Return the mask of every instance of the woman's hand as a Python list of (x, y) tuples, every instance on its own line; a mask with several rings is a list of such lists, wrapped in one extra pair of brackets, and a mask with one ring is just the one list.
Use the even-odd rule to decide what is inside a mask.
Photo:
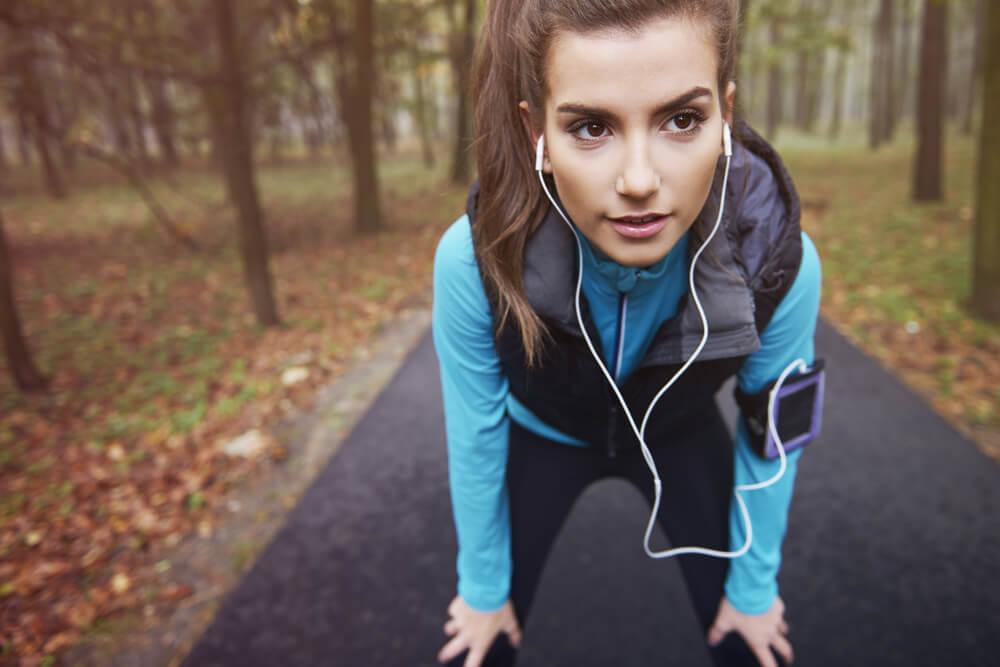
[(785, 606), (780, 597), (776, 598), (770, 609), (762, 614), (750, 615), (740, 612), (723, 596), (716, 618), (709, 632), (707, 639), (710, 646), (715, 646), (731, 631), (735, 630), (741, 635), (754, 653), (762, 667), (779, 667), (770, 650), (772, 645), (787, 663), (791, 664), (794, 658), (792, 647), (786, 636), (789, 628), (783, 617)]
[(519, 647), (521, 639), (521, 632), (510, 599), (502, 607), (492, 612), (480, 612), (470, 607), (460, 596), (456, 596), (447, 608), (451, 618), (444, 624), (444, 632), (453, 638), (439, 651), (438, 662), (446, 663), (467, 648), (469, 652), (462, 667), (479, 667), (497, 635), (501, 632), (506, 632), (513, 647)]

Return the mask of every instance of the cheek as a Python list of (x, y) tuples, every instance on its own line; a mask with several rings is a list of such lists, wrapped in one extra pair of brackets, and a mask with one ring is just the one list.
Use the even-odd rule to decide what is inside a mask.
[(715, 175), (715, 171), (719, 155), (714, 150), (714, 146), (699, 155), (694, 167), (682, 173), (683, 190), (686, 194), (686, 204), (697, 212), (702, 206), (710, 190)]
[(602, 193), (606, 188), (599, 169), (589, 168), (587, 163), (579, 161), (575, 163), (557, 165), (553, 163), (554, 176), (562, 199), (567, 206), (573, 208), (578, 216), (583, 213), (589, 208), (595, 198), (600, 199), (598, 193)]

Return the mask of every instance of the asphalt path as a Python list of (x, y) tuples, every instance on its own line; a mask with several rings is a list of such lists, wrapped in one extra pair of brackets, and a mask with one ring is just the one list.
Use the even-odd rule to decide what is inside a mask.
[[(827, 358), (828, 377), (823, 432), (800, 460), (779, 582), (799, 666), (998, 666), (1000, 657), (1000, 467), (936, 415), (910, 390), (821, 321), (817, 333), (817, 356)], [(317, 479), (238, 587), (227, 597), (215, 619), (184, 662), (186, 666), (435, 665), (448, 605), (454, 594), (456, 543), (447, 484), (447, 463), (437, 362), (428, 332)], [(654, 561), (644, 555), (641, 542), (650, 509), (638, 492), (623, 480), (604, 480), (588, 489), (574, 508), (550, 556), (523, 639), (519, 666), (708, 666), (708, 655), (674, 558)], [(735, 414), (728, 385), (718, 399), (731, 423)], [(658, 528), (652, 544), (668, 544)]]

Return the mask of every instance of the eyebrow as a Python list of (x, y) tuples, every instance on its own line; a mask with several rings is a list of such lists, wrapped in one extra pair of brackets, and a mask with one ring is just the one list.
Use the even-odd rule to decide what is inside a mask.
[[(683, 94), (658, 106), (654, 111), (654, 115), (659, 115), (689, 104), (693, 100), (706, 96), (711, 99), (712, 91), (702, 86), (697, 86)], [(559, 105), (556, 110), (559, 113), (571, 113), (592, 116), (605, 119), (614, 118), (614, 113), (600, 107), (593, 107), (578, 103), (569, 102)]]

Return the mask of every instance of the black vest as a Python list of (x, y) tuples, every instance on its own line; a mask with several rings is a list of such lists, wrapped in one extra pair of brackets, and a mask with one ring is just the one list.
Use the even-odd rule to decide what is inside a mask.
[[(737, 122), (724, 213), (718, 232), (697, 262), (694, 281), (709, 324), (709, 337), (697, 359), (659, 400), (650, 417), (645, 438), (650, 447), (667, 440), (675, 429), (696, 427), (699, 416), (710, 407), (721, 385), (738, 371), (749, 354), (760, 348), (759, 336), (797, 275), (802, 255), (799, 199), (791, 179), (777, 152), (744, 122)], [(544, 345), (539, 366), (527, 369), (521, 337), (513, 323), (497, 331), (495, 293), (487, 286), (486, 291), (493, 314), (496, 350), (514, 396), (548, 425), (595, 446), (606, 447), (610, 457), (621, 447), (639, 446), (618, 401), (586, 345), (576, 319), (574, 299), (579, 257), (574, 236), (552, 206), (526, 246), (523, 280), (527, 298), (550, 332), (552, 341)], [(702, 338), (701, 318), (689, 293), (681, 299), (676, 315), (661, 324), (642, 360), (619, 387), (638, 427), (653, 397), (691, 356)], [(706, 224), (709, 232), (717, 217), (726, 158), (720, 158), (709, 197), (695, 224)], [(589, 338), (607, 360), (585, 296), (581, 291), (580, 310)], [(466, 207), (470, 222), (474, 226), (479, 182), (472, 183)], [(698, 248), (691, 242), (687, 267)]]

